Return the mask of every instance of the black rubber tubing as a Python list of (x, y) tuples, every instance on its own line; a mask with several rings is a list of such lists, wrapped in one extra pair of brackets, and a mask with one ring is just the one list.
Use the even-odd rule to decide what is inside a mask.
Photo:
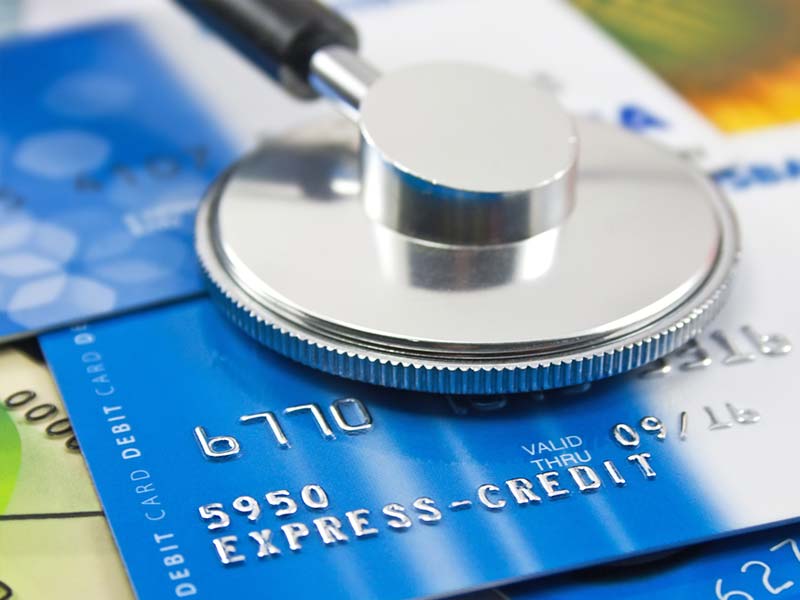
[(175, 0), (203, 23), (225, 39), (240, 52), (261, 68), (293, 94), (302, 97), (314, 97), (314, 93), (307, 84), (311, 58), (316, 51), (326, 46), (336, 45), (343, 46), (356, 50), (358, 46), (358, 35), (353, 25), (338, 12), (314, 0)]

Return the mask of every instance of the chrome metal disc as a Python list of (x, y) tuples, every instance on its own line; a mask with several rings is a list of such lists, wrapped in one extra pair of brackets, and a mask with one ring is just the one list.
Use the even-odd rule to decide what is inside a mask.
[(532, 391), (583, 383), (630, 370), (662, 356), (692, 338), (719, 309), (739, 247), (738, 229), (729, 205), (707, 178), (678, 157), (626, 132), (594, 122), (576, 120), (580, 144), (575, 207), (563, 225), (519, 242), (494, 245), (448, 245), (412, 238), (369, 219), (360, 198), (358, 130), (345, 119), (332, 119), (268, 144), (233, 167), (209, 192), (196, 219), (197, 249), (215, 299), (230, 318), (263, 344), (296, 360), (331, 373), (376, 384), (429, 392), (480, 394)]

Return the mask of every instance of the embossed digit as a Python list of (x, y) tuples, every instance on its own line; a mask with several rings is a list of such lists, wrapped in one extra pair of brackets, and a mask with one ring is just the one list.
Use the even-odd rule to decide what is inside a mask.
[(44, 420), (58, 413), (58, 409), (55, 405), (48, 403), (44, 403), (33, 407), (24, 413), (24, 418), (31, 423)]
[(742, 573), (746, 573), (748, 569), (754, 566), (761, 567), (764, 571), (762, 578), (762, 583), (765, 589), (770, 593), (774, 595), (777, 595), (794, 585), (794, 581), (788, 580), (776, 588), (768, 581), (771, 574), (771, 569), (765, 562), (755, 560), (757, 561), (749, 561), (743, 565), (740, 569)]
[(725, 365), (731, 365), (750, 362), (756, 359), (755, 354), (742, 352), (726, 334), (720, 330), (716, 330), (710, 334), (711, 339), (718, 343), (726, 353), (726, 357), (721, 361)]
[(286, 506), (275, 511), (275, 515), (279, 517), (293, 514), (297, 512), (297, 503), (291, 498), (288, 490), (278, 490), (265, 494), (265, 498), (271, 506)]
[(46, 434), (51, 437), (56, 437), (67, 434), (72, 432), (72, 428), (68, 418), (61, 418), (50, 423), (46, 428)]
[(224, 528), (230, 524), (230, 517), (223, 509), (222, 511), (223, 505), (220, 503), (213, 503), (202, 506), (200, 506), (198, 510), (200, 515), (203, 520), (216, 520), (216, 522), (212, 522), (208, 524), (208, 530), (214, 530)]
[(239, 512), (248, 516), (248, 520), (253, 521), (257, 520), (261, 513), (261, 509), (259, 503), (255, 498), (248, 496), (240, 496), (235, 499), (232, 504), (233, 508)]
[(692, 360), (686, 361), (680, 364), (679, 368), (684, 371), (691, 371), (706, 368), (711, 365), (713, 361), (707, 351), (699, 343), (696, 339), (692, 339), (684, 346), (676, 352), (676, 355), (682, 357), (691, 353)]
[(739, 590), (734, 590), (724, 593), (722, 591), (722, 578), (717, 579), (715, 589), (716, 595), (719, 600), (731, 600), (734, 598), (742, 598), (746, 600), (754, 600), (753, 596), (743, 591)]
[(23, 390), (14, 393), (7, 397), (4, 402), (7, 407), (14, 408), (25, 405), (37, 396), (36, 392), (29, 390)]
[(304, 411), (308, 411), (313, 417), (321, 434), (322, 434), (325, 439), (335, 439), (335, 436), (324, 414), (316, 404), (306, 404), (286, 408), (283, 412), (287, 415)]
[(708, 416), (710, 420), (710, 424), (708, 429), (713, 431), (732, 427), (734, 425), (730, 422), (722, 422), (718, 421), (712, 409), (708, 406), (703, 406), (704, 409)]
[(329, 501), (326, 493), (322, 487), (316, 484), (310, 484), (303, 487), (301, 491), (301, 497), (304, 503), (308, 508), (315, 509), (323, 509), (328, 507)]
[(741, 424), (750, 424), (757, 423), (760, 419), (760, 415), (757, 410), (749, 409), (738, 409), (730, 403), (726, 403), (726, 407), (735, 421)]
[(656, 433), (656, 438), (663, 441), (666, 437), (666, 428), (662, 422), (657, 417), (651, 416), (646, 416), (640, 421), (640, 425), (643, 430), (649, 433)]
[(283, 430), (273, 412), (267, 410), (267, 412), (241, 416), (239, 421), (244, 424), (259, 421), (263, 419), (268, 425), (273, 435), (281, 448), (291, 448), (290, 444)]
[(752, 327), (747, 325), (742, 327), (742, 331), (762, 354), (769, 356), (778, 356), (788, 354), (792, 349), (792, 345), (789, 339), (785, 336), (781, 334), (761, 334)]
[(790, 545), (793, 553), (797, 561), (800, 562), (800, 549), (796, 541), (792, 538), (788, 538), (770, 548), (770, 552), (774, 552), (786, 545)]
[(638, 433), (628, 425), (624, 423), (619, 423), (612, 428), (612, 435), (615, 441), (621, 446), (625, 448), (634, 448), (638, 446), (640, 442), (640, 439)]
[[(356, 398), (343, 398), (333, 402), (329, 408), (334, 420), (339, 428), (344, 432), (351, 435), (365, 432), (371, 429), (373, 421), (370, 413), (361, 401)], [(347, 421), (342, 407), (353, 407), (358, 414), (359, 423), (354, 425)]]

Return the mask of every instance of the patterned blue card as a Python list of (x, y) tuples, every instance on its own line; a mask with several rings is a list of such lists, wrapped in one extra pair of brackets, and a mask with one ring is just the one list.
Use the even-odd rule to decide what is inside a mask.
[(46, 36), (23, 38), (0, 45), (0, 318), (0, 339), (197, 293), (202, 287), (192, 245), (193, 217), (196, 205), (209, 182), (234, 156), (232, 146), (158, 53), (142, 24), (109, 23)]
[(779, 597), (785, 599), (800, 597), (800, 526), (792, 525), (682, 549), (641, 562), (616, 564), (537, 582), (527, 582), (462, 600), (578, 600), (588, 598), (599, 600), (635, 599), (649, 600), (701, 599), (716, 600), (753, 600)]
[[(778, 336), (766, 337), (774, 354), (737, 367), (719, 367), (669, 380), (635, 375), (541, 398), (534, 395), (477, 399), (423, 395), (377, 388), (322, 374), (270, 353), (233, 326), (204, 298), (46, 335), (41, 339), (137, 594), (143, 599), (237, 596), (260, 590), (277, 597), (360, 597), (403, 598), (447, 594), (659, 551), (798, 517), (800, 485), (767, 465), (789, 448), (800, 407), (789, 400), (797, 374), (794, 355), (776, 356)], [(693, 394), (696, 381), (712, 381), (717, 372), (734, 384), (725, 395)], [(768, 374), (785, 384), (772, 398), (751, 396), (748, 382), (763, 382)], [(769, 476), (769, 504), (757, 478)], [(760, 474), (739, 475), (752, 464), (759, 464)], [(691, 364), (692, 354), (677, 359)]]

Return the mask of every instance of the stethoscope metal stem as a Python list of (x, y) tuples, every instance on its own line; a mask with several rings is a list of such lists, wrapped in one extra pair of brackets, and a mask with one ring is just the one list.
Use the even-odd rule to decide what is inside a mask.
[(309, 83), (316, 92), (332, 101), (346, 116), (354, 121), (358, 120), (359, 108), (362, 100), (366, 95), (369, 88), (379, 76), (379, 71), (351, 49), (343, 46), (329, 46), (316, 51), (312, 56), (310, 67)]

